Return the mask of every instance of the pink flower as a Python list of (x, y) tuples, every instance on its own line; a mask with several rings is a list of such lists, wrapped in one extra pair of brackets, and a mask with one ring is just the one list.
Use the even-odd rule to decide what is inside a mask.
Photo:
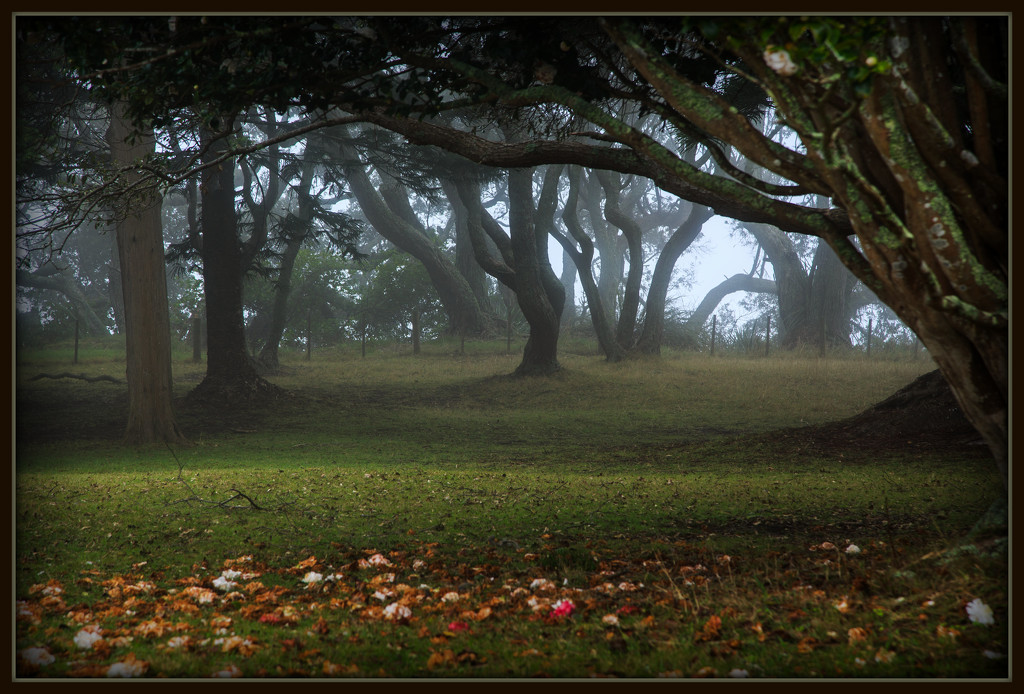
[(569, 600), (560, 600), (555, 603), (550, 613), (551, 617), (559, 618), (571, 615), (575, 608), (575, 605)]
[(469, 627), (468, 623), (463, 621), (453, 621), (447, 625), (447, 630), (451, 632), (456, 632), (467, 631)]

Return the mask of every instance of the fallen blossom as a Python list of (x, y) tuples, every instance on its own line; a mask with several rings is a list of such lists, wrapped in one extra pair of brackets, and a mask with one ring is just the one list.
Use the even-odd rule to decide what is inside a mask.
[(553, 617), (559, 618), (571, 615), (575, 608), (574, 602), (573, 604), (571, 600), (560, 600), (553, 605), (550, 615)]
[(126, 660), (112, 664), (107, 671), (106, 677), (113, 677), (128, 678), (140, 676), (145, 673), (148, 668), (148, 662), (136, 659), (133, 654), (129, 654)]
[(100, 626), (95, 625), (91, 625), (84, 628), (77, 633), (74, 638), (74, 644), (83, 650), (87, 650), (93, 648), (94, 644), (102, 639)]
[(460, 599), (460, 595), (456, 592), (452, 591), (449, 591), (442, 596), (441, 599), (442, 602), (454, 602)]
[(875, 661), (881, 663), (887, 663), (891, 662), (894, 658), (896, 654), (892, 651), (888, 651), (881, 648), (875, 653)]
[(747, 678), (749, 675), (748, 671), (743, 669), (734, 668), (728, 673), (728, 677), (733, 678)]
[(415, 559), (412, 564), (412, 568), (417, 571), (424, 569), (427, 565), (426, 562), (420, 559)]
[(175, 649), (182, 648), (188, 648), (191, 643), (191, 637), (187, 636), (176, 636), (169, 639), (166, 645), (167, 648)]
[(213, 580), (212, 585), (219, 590), (226, 592), (239, 585), (235, 582), (230, 580), (226, 577), (222, 575)]
[(384, 608), (384, 618), (391, 620), (397, 620), (408, 619), (412, 614), (411, 610), (407, 607), (399, 603), (393, 603)]
[(182, 591), (182, 594), (191, 597), (201, 604), (213, 603), (215, 596), (215, 592), (196, 586), (189, 586)]
[(363, 569), (368, 568), (371, 566), (390, 566), (392, 565), (390, 561), (380, 553), (377, 553), (368, 558), (363, 558), (359, 559), (358, 564), (359, 568)]
[(861, 550), (856, 544), (851, 544), (846, 548), (845, 553), (851, 555), (860, 554)]
[(619, 621), (618, 617), (614, 614), (607, 614), (602, 617), (602, 623), (613, 626), (618, 625)]
[(45, 648), (39, 647), (31, 647), (19, 651), (19, 656), (29, 664), (37, 666), (45, 666), (51, 664), (55, 661), (55, 657)]
[(302, 581), (308, 585), (312, 585), (321, 582), (323, 579), (323, 575), (316, 572), (311, 571), (306, 573), (302, 580)]
[(992, 609), (981, 601), (981, 599), (976, 599), (967, 604), (966, 611), (971, 622), (987, 625), (994, 624), (995, 622)]
[(467, 631), (469, 628), (469, 624), (464, 621), (452, 621), (447, 626), (447, 631), (458, 633), (456, 632)]
[(213, 674), (212, 677), (217, 678), (233, 678), (243, 676), (241, 671), (235, 664), (230, 664), (228, 667)]
[(532, 581), (529, 587), (532, 590), (547, 590), (555, 588), (555, 584), (551, 581), (545, 578), (537, 578)]

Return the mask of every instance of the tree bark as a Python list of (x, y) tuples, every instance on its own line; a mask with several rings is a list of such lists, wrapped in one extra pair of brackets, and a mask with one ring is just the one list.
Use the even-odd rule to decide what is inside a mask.
[(693, 205), (687, 218), (676, 230), (668, 240), (660, 253), (653, 272), (646, 304), (642, 331), (636, 345), (636, 352), (643, 354), (659, 354), (664, 332), (664, 316), (668, 290), (675, 265), (681, 255), (699, 235), (705, 222), (713, 216), (713, 211), (708, 207)]
[[(116, 234), (124, 303), (126, 350), (126, 376), (129, 394), (129, 411), (125, 434), (125, 441), (135, 444), (160, 442), (187, 443), (178, 427), (174, 411), (168, 300), (167, 296), (160, 199), (152, 193), (116, 224)], [(155, 151), (155, 142), (151, 131), (142, 131), (132, 145), (126, 142), (133, 129), (124, 119), (124, 108), (116, 103), (111, 110), (110, 124), (106, 136), (115, 166), (127, 167)], [(130, 171), (126, 176), (130, 181), (139, 174)]]
[(509, 172), (509, 211), (511, 244), (515, 263), (518, 302), (531, 330), (524, 350), (522, 360), (514, 374), (518, 376), (540, 376), (549, 375), (561, 369), (557, 357), (557, 347), (559, 335), (559, 322), (564, 300), (564, 292), (558, 279), (551, 268), (547, 255), (547, 234), (538, 233), (534, 220), (534, 208), (532, 200), (532, 169), (514, 169)]
[[(205, 378), (193, 392), (192, 397), (218, 402), (230, 402), (239, 399), (248, 400), (262, 394), (274, 393), (278, 390), (259, 376), (246, 348), (243, 309), (243, 261), (236, 225), (234, 175), (234, 159), (228, 159), (203, 170), (201, 186), (202, 214), (201, 226), (203, 271), (207, 327), (207, 372)], [(215, 133), (205, 130), (201, 139), (209, 146), (203, 156), (204, 162), (212, 161), (229, 147), (224, 137), (215, 139)], [(219, 129), (227, 128), (231, 117), (224, 117)]]
[(471, 287), (448, 257), (423, 234), (392, 211), (371, 184), (365, 168), (354, 149), (349, 144), (339, 144), (339, 152), (343, 171), (363, 213), (379, 234), (399, 248), (413, 256), (424, 265), (444, 307), (448, 320), (448, 332), (452, 335), (467, 334), (476, 335), (485, 333), (487, 323), (486, 318)]

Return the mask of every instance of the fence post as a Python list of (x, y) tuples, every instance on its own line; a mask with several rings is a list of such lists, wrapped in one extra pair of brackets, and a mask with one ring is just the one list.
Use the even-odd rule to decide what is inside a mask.
[(79, 321), (76, 317), (75, 323), (74, 340), (74, 345), (73, 364), (78, 365), (79, 339)]
[(866, 352), (868, 357), (872, 356), (871, 355), (871, 342), (872, 336), (873, 320), (869, 318), (869, 321), (867, 337), (867, 348)]
[(765, 356), (769, 355), (770, 340), (771, 324), (771, 317), (769, 314), (767, 317), (766, 335)]
[(713, 315), (712, 327), (711, 340), (711, 356), (714, 356), (715, 351), (716, 333), (716, 326), (717, 316)]
[(197, 310), (193, 312), (192, 321), (193, 347), (192, 361), (199, 364), (202, 360), (202, 347), (201, 342), (202, 320), (199, 311)]
[(307, 341), (306, 350), (306, 361), (311, 361), (311, 350), (312, 346), (311, 331), (311, 311), (307, 311), (307, 316), (306, 337)]

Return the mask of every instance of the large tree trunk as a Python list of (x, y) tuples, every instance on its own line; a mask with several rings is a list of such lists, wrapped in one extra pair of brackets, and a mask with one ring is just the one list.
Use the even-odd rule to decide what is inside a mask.
[[(129, 410), (125, 439), (131, 443), (184, 443), (185, 439), (178, 427), (172, 404), (173, 398), (169, 316), (166, 284), (160, 198), (155, 193), (143, 201), (116, 225), (116, 233), (124, 302), (126, 350), (126, 377), (129, 393)], [(133, 130), (125, 121), (122, 108), (117, 104), (112, 108), (110, 123), (106, 136), (115, 166), (124, 167), (154, 152), (155, 146), (151, 131), (141, 133), (131, 145), (125, 141)], [(125, 177), (130, 181), (137, 176), (130, 173)]]
[[(207, 329), (207, 374), (191, 395), (207, 400), (231, 402), (240, 399), (247, 400), (264, 393), (272, 393), (278, 390), (259, 376), (246, 348), (243, 309), (243, 276), (242, 255), (236, 224), (233, 159), (228, 159), (203, 171), (201, 188), (202, 204), (202, 251)], [(224, 138), (212, 140), (213, 133), (204, 132), (204, 144), (210, 144), (202, 158), (205, 164), (214, 160), (229, 147)], [(226, 118), (222, 127), (226, 127), (231, 118)]]
[(596, 170), (595, 174), (605, 192), (604, 215), (606, 220), (621, 231), (628, 251), (628, 267), (616, 331), (616, 340), (626, 350), (632, 349), (639, 310), (643, 270), (642, 231), (639, 224), (620, 208), (620, 197), (621, 177), (616, 173)]
[(530, 327), (530, 331), (521, 362), (514, 373), (518, 376), (549, 375), (559, 370), (560, 366), (557, 359), (557, 346), (559, 334), (559, 322), (564, 300), (564, 292), (558, 279), (551, 268), (547, 253), (547, 234), (538, 233), (534, 220), (534, 208), (532, 200), (532, 169), (514, 169), (509, 171), (510, 233), (517, 285), (517, 298), (521, 309)]
[(636, 343), (636, 352), (643, 354), (659, 354), (664, 332), (664, 316), (668, 290), (675, 265), (679, 257), (693, 242), (699, 235), (705, 222), (714, 214), (710, 208), (693, 204), (687, 218), (671, 236), (660, 253), (653, 272), (647, 299), (642, 332)]

